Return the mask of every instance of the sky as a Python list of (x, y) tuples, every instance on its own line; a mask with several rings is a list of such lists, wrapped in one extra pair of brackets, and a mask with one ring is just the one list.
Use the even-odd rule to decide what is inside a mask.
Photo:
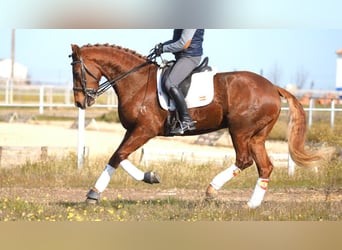
[[(336, 51), (342, 48), (342, 29), (206, 29), (204, 40), (204, 56), (209, 56), (209, 64), (221, 72), (225, 71), (246, 70), (261, 74), (271, 80), (277, 79), (277, 85), (284, 86), (291, 84), (296, 84), (296, 77), (300, 74), (306, 74), (304, 89), (312, 88), (316, 89), (331, 90), (335, 89), (336, 79), (336, 62), (337, 58)], [(15, 29), (15, 60), (27, 66), (31, 80), (34, 84), (49, 84), (70, 85), (72, 80), (70, 61), (68, 56), (71, 52), (70, 44), (80, 45), (102, 43), (115, 44), (135, 50), (146, 56), (155, 44), (169, 40), (172, 36), (172, 29)], [(0, 59), (11, 57), (11, 39), (12, 29), (0, 29)], [(165, 54), (164, 58), (173, 59), (173, 55)]]
[(13, 0), (1, 2), (0, 27), (17, 27), (25, 28), (29, 27), (50, 28), (129, 28), (171, 28), (190, 27), (197, 28), (201, 27), (210, 28), (295, 28), (303, 27), (310, 28), (341, 28), (341, 16), (342, 0), (336, 0), (231, 0), (145, 0), (48, 0)]

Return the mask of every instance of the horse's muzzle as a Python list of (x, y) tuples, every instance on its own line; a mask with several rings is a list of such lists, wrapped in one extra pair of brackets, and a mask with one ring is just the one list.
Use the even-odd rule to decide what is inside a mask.
[(81, 109), (86, 109), (86, 105), (85, 104), (78, 101), (76, 101), (75, 104), (75, 106)]
[(94, 99), (90, 97), (86, 97), (88, 98), (84, 98), (82, 101), (78, 100), (75, 101), (75, 106), (82, 109), (86, 109), (86, 108), (91, 106), (95, 103), (95, 99)]

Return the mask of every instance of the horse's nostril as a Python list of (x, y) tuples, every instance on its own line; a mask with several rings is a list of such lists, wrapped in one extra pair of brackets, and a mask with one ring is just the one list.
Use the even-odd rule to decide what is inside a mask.
[(82, 104), (80, 102), (76, 101), (75, 104), (76, 107), (83, 109), (84, 108)]

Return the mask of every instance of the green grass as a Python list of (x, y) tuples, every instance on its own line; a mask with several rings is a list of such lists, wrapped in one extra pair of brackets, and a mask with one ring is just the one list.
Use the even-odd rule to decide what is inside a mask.
[(199, 221), (305, 221), (334, 221), (342, 219), (341, 208), (339, 202), (289, 202), (285, 203), (273, 202), (265, 202), (260, 208), (253, 210), (246, 207), (244, 202), (229, 202), (197, 200), (183, 200), (171, 198), (148, 200), (127, 200), (119, 198), (111, 201), (103, 199), (99, 205), (93, 206), (89, 206), (84, 203), (72, 203), (68, 202), (48, 203), (35, 203), (29, 202), (18, 197), (11, 200), (4, 198), (0, 198), (0, 221), (186, 221), (190, 222)]
[[(185, 200), (173, 197), (135, 200), (127, 199), (119, 193), (115, 199), (108, 199), (104, 193), (100, 205), (88, 206), (83, 202), (58, 201), (54, 202), (30, 202), (19, 196), (10, 198), (0, 198), (0, 221), (259, 221), (334, 221), (342, 219), (342, 210), (340, 201), (302, 201), (265, 201), (261, 207), (255, 210), (248, 209), (245, 201), (206, 201), (202, 199), (195, 199)], [(0, 169), (0, 188), (7, 188), (21, 187), (26, 189), (35, 188), (84, 188), (85, 192), (92, 186), (102, 170), (105, 163), (104, 159), (95, 159), (90, 162), (80, 171), (76, 168), (76, 156), (71, 154), (63, 159), (55, 159), (51, 158), (47, 161), (33, 164), (27, 164), (19, 168), (5, 169)], [(138, 166), (145, 171), (152, 169), (161, 176), (162, 183), (157, 185), (148, 185), (135, 181), (120, 169), (116, 171), (108, 188), (110, 190), (130, 189), (134, 190), (147, 189), (175, 189), (204, 190), (212, 178), (225, 167), (212, 164), (192, 165), (181, 162), (174, 161), (155, 164), (150, 164), (150, 167)], [(327, 194), (331, 190), (341, 190), (342, 184), (342, 159), (338, 157), (333, 160), (322, 165), (317, 172), (312, 169), (297, 168), (294, 176), (288, 176), (286, 168), (276, 168), (272, 174), (269, 188), (273, 190), (282, 189), (280, 190), (303, 188), (326, 190)], [(253, 190), (257, 176), (256, 168), (252, 166), (225, 185), (222, 190), (247, 189)]]
[[(53, 187), (76, 187), (86, 188), (92, 185), (102, 171), (107, 159), (106, 157), (96, 158), (88, 161), (82, 170), (78, 170), (76, 165), (77, 159), (76, 155), (72, 154), (63, 159), (50, 158), (46, 161), (33, 163), (28, 163), (20, 167), (12, 168), (4, 168), (0, 169), (0, 187), (14, 187), (18, 186), (26, 188)], [(158, 187), (162, 189), (176, 188), (187, 189), (204, 189), (214, 176), (228, 166), (217, 165), (209, 163), (205, 164), (191, 164), (179, 161), (167, 161), (158, 163), (150, 163), (148, 167), (135, 163), (141, 170), (146, 171), (152, 170), (157, 172), (161, 176), (162, 182)], [(287, 172), (287, 168), (275, 168), (271, 176), (272, 182), (272, 188), (283, 187), (303, 188), (307, 187), (316, 188), (333, 188), (342, 187), (342, 158), (336, 158), (319, 166), (317, 171), (311, 168), (296, 168), (295, 176), (289, 176)], [(255, 165), (244, 171), (222, 188), (251, 188), (255, 183), (256, 178), (258, 177)], [(109, 186), (123, 188), (154, 188), (154, 186), (146, 186), (135, 181), (121, 169), (117, 170)]]
[[(105, 195), (98, 206), (87, 206), (82, 202), (70, 202), (66, 201), (50, 202), (30, 202), (19, 196), (11, 198), (0, 196), (0, 221), (253, 221), (257, 220), (268, 221), (334, 221), (342, 219), (342, 210), (341, 201), (306, 201), (302, 202), (294, 201), (281, 202), (269, 201), (264, 202), (260, 208), (253, 210), (246, 208), (246, 202), (213, 201), (209, 202), (199, 199), (185, 200), (174, 198), (132, 200), (124, 198), (120, 194), (114, 199), (108, 199)], [(29, 190), (33, 188), (81, 188), (87, 191), (95, 182), (108, 160), (108, 156), (88, 160), (81, 172), (76, 166), (77, 158), (75, 154), (70, 154), (62, 159), (56, 158), (50, 158), (45, 161), (33, 163), (28, 163), (20, 167), (0, 169), (0, 187), (9, 189), (20, 187)], [(332, 190), (342, 191), (342, 157), (338, 154), (342, 143), (342, 119), (340, 115), (336, 117), (334, 129), (330, 129), (329, 114), (315, 113), (313, 125), (307, 134), (308, 144), (330, 145), (338, 149), (337, 153), (331, 160), (324, 162), (317, 170), (309, 168), (296, 168), (295, 176), (288, 176), (287, 168), (275, 168), (272, 174), (269, 189), (273, 190), (302, 189), (319, 189), (328, 194)], [(150, 163), (148, 167), (134, 162), (142, 171), (155, 170), (160, 176), (163, 182), (157, 186), (145, 184), (134, 180), (122, 170), (118, 168), (107, 189), (111, 190), (130, 189), (134, 190), (147, 189), (171, 189), (204, 190), (214, 176), (233, 162), (227, 162), (224, 166), (212, 163), (196, 165), (178, 161), (170, 161), (158, 163)], [(221, 190), (230, 190), (253, 189), (257, 176), (256, 167), (252, 166), (225, 185)], [(269, 139), (286, 140), (287, 122), (287, 115), (282, 113), (278, 122), (270, 135)], [(111, 111), (100, 116), (104, 121), (113, 122), (118, 118), (116, 112)], [(53, 117), (47, 116), (40, 119), (53, 119)]]

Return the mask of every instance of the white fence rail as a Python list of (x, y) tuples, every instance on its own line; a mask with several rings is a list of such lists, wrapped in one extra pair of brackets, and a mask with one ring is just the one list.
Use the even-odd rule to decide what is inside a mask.
[[(74, 108), (74, 106), (72, 86), (37, 85), (14, 85), (10, 92), (5, 85), (0, 83), (0, 107), (16, 108), (25, 107), (37, 108), (40, 114), (43, 114), (45, 108)], [(330, 107), (320, 108), (316, 108), (313, 101), (320, 96), (316, 93), (315, 97), (311, 98), (309, 102), (309, 107), (303, 109), (308, 112), (308, 124), (311, 128), (313, 121), (314, 112), (330, 112), (330, 122), (332, 129), (334, 126), (336, 112), (341, 112), (342, 108), (335, 108), (337, 99), (330, 99)], [(111, 89), (97, 99), (96, 104), (92, 107), (103, 108), (116, 108), (118, 103), (116, 94)], [(288, 107), (283, 107), (282, 110), (288, 110)], [(11, 92), (12, 97), (7, 96)]]
[[(316, 112), (329, 112), (330, 114), (330, 125), (332, 129), (334, 128), (335, 120), (335, 113), (337, 112), (341, 112), (342, 110), (342, 108), (336, 108), (335, 105), (336, 101), (335, 99), (331, 99), (330, 107), (324, 108), (318, 108), (314, 107), (314, 98), (311, 98), (309, 102), (309, 107), (303, 109), (308, 112), (307, 115), (308, 123), (308, 127), (309, 125), (310, 129), (313, 123), (313, 113)], [(282, 107), (281, 109), (282, 111), (289, 110), (289, 108), (287, 107)]]
[[(0, 85), (0, 107), (15, 108), (26, 107), (37, 108), (40, 114), (43, 114), (45, 108), (74, 108), (72, 87), (66, 87), (42, 85), (38, 86), (28, 86), (24, 85), (20, 86), (14, 86), (9, 92), (6, 85)], [(309, 102), (309, 107), (303, 109), (308, 113), (308, 124), (310, 128), (313, 123), (314, 112), (330, 112), (330, 124), (331, 128), (334, 128), (336, 112), (341, 112), (342, 108), (336, 108), (336, 99), (330, 99), (330, 107), (322, 108), (314, 108), (314, 98), (311, 98)], [(84, 123), (85, 115), (84, 111), (79, 110), (79, 117), (78, 124), (79, 122), (78, 141), (78, 166), (80, 169), (83, 165), (83, 160), (85, 155), (84, 136)], [(117, 97), (114, 91), (107, 91), (104, 95), (98, 98), (97, 103), (92, 107), (103, 108), (117, 108)], [(292, 161), (289, 156), (282, 156), (282, 158), (288, 158), (289, 175), (294, 172), (294, 166)], [(147, 163), (149, 158), (145, 152), (144, 162)], [(287, 111), (289, 107), (283, 107), (282, 110)], [(200, 159), (197, 155), (196, 159)]]
[[(17, 108), (23, 107), (30, 108), (36, 108), (39, 110), (39, 114), (43, 114), (46, 107), (50, 109), (55, 108), (74, 108), (73, 94), (72, 87), (61, 86), (45, 85), (41, 85), (37, 86), (33, 85), (27, 86), (29, 85), (14, 86), (12, 90), (9, 92), (5, 85), (0, 85), (0, 107)], [(108, 91), (98, 98), (97, 103), (93, 107), (106, 108), (117, 108), (117, 97), (114, 91)], [(11, 96), (8, 94), (11, 93)]]

